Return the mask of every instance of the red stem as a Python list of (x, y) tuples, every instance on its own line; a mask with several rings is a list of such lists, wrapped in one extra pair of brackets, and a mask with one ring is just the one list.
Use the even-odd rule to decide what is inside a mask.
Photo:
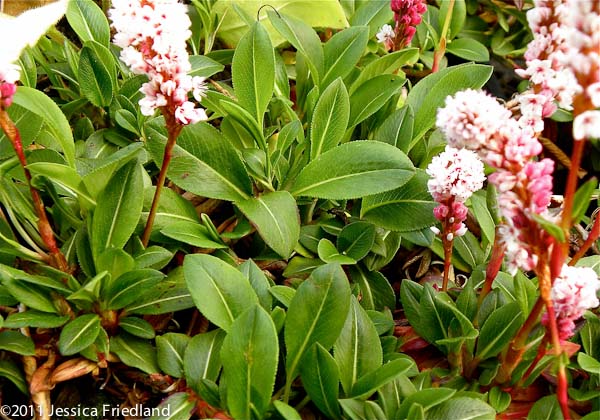
[(163, 109), (163, 114), (165, 118), (168, 134), (168, 139), (165, 147), (163, 160), (158, 178), (155, 192), (146, 224), (141, 240), (144, 247), (147, 247), (150, 237), (160, 198), (161, 192), (165, 182), (168, 168), (172, 157), (172, 151), (176, 143), (177, 138), (184, 126), (179, 125), (172, 114)]
[(486, 269), (486, 278), (478, 299), (478, 307), (480, 307), (484, 299), (491, 290), (493, 282), (501, 268), (506, 248), (505, 244), (501, 242), (497, 226), (496, 233), (491, 255), (490, 260)]
[(66, 259), (58, 247), (54, 235), (53, 231), (46, 213), (44, 204), (38, 190), (31, 185), (31, 176), (30, 172), (27, 168), (27, 163), (23, 148), (19, 130), (4, 109), (0, 108), (0, 126), (6, 135), (10, 140), (24, 172), (31, 194), (34, 208), (38, 217), (38, 228), (40, 236), (50, 253), (50, 264), (56, 268), (64, 272), (68, 272), (69, 268)]

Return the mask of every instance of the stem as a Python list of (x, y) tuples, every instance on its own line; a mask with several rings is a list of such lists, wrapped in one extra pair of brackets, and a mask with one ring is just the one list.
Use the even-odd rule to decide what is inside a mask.
[[(561, 226), (565, 232), (565, 234), (568, 234), (568, 229), (571, 227), (573, 202), (578, 180), (578, 172), (582, 158), (584, 146), (584, 140), (574, 141), (573, 149), (571, 159), (571, 166), (568, 175), (565, 191), (563, 209), (561, 222)], [(564, 247), (568, 247), (568, 240), (563, 245)]]
[(444, 251), (444, 269), (443, 276), (442, 291), (447, 291), (448, 284), (449, 278), (449, 273), (451, 266), (451, 262), (453, 247), (452, 248), (453, 239), (447, 240), (447, 235), (445, 231), (442, 240)]
[(48, 249), (51, 257), (50, 264), (54, 267), (64, 272), (68, 272), (69, 268), (66, 259), (58, 247), (55, 239), (54, 234), (46, 213), (44, 204), (38, 190), (31, 185), (31, 174), (27, 168), (27, 164), (20, 136), (19, 130), (4, 109), (0, 107), (0, 126), (11, 142), (17, 156), (24, 172), (31, 194), (34, 208), (38, 217), (38, 229), (42, 240)]
[(449, 0), (448, 9), (445, 17), (444, 24), (442, 30), (438, 47), (435, 51), (434, 55), (434, 59), (432, 67), (432, 73), (438, 72), (439, 68), (439, 64), (441, 60), (445, 53), (447, 40), (446, 41), (447, 32), (449, 28), (450, 23), (452, 19), (452, 15), (455, 2), (455, 0)]
[(542, 311), (544, 308), (544, 300), (540, 297), (536, 302), (524, 324), (510, 343), (507, 353), (503, 358), (499, 372), (496, 378), (497, 383), (502, 384), (510, 381), (513, 371), (520, 362), (526, 349), (526, 342), (530, 333), (537, 324)]
[(529, 377), (533, 372), (535, 368), (546, 353), (546, 347), (549, 342), (549, 338), (547, 332), (543, 338), (541, 343), (538, 349), (536, 356), (521, 379), (518, 382), (517, 387), (521, 386)]
[(569, 265), (575, 265), (579, 259), (585, 255), (588, 250), (592, 247), (594, 243), (600, 236), (600, 214), (595, 219), (591, 230), (589, 234), (584, 243), (573, 257), (569, 262)]
[(167, 112), (163, 111), (167, 127), (168, 135), (168, 139), (164, 151), (164, 155), (153, 199), (145, 228), (141, 239), (144, 247), (148, 246), (149, 241), (160, 198), (161, 192), (165, 182), (168, 167), (172, 157), (172, 151), (176, 143), (177, 138), (183, 127), (177, 123), (173, 115), (169, 115)]
[(478, 299), (478, 308), (480, 308), (483, 301), (487, 295), (491, 290), (493, 282), (501, 268), (505, 252), (506, 246), (501, 242), (497, 226), (496, 233), (491, 255), (490, 260), (486, 269), (486, 278)]

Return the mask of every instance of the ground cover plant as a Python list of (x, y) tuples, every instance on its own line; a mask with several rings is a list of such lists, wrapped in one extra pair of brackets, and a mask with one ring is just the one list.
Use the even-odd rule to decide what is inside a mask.
[[(354, 0), (260, 1), (192, 0), (181, 4), (174, 0), (61, 0), (13, 17), (0, 16), (0, 296), (0, 414), (3, 418), (304, 419), (597, 419), (600, 415), (599, 222), (597, 174), (600, 160), (600, 3), (590, 1)], [(19, 2), (7, 1), (6, 11), (19, 10)]]

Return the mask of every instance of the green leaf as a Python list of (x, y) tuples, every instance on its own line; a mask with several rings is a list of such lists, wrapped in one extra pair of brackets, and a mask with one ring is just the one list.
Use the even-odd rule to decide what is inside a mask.
[(28, 386), (23, 373), (22, 372), (15, 362), (9, 359), (4, 360), (0, 360), (0, 376), (9, 380), (20, 390), (23, 394), (28, 395)]
[(77, 0), (73, 1), (69, 1), (66, 13), (67, 20), (82, 42), (95, 41), (107, 47), (109, 46), (110, 38), (110, 30), (108, 22), (105, 15), (97, 4), (90, 0)]
[[(43, 124), (43, 118), (35, 113), (13, 103), (6, 111), (11, 119), (18, 128), (21, 138), (23, 147), (28, 147), (38, 136)], [(6, 135), (3, 130), (0, 130), (0, 159), (4, 160), (9, 158), (15, 156), (15, 152), (11, 142)]]
[(32, 339), (16, 331), (5, 330), (5, 331), (0, 332), (0, 350), (3, 350), (14, 353), (24, 356), (35, 356), (35, 345)]
[(316, 406), (329, 418), (339, 419), (341, 415), (337, 400), (339, 392), (340, 375), (338, 367), (335, 360), (327, 350), (320, 343), (315, 343), (306, 354), (305, 361), (300, 368), (302, 383), (307, 393)]
[(178, 267), (169, 273), (167, 279), (164, 279), (152, 288), (141, 294), (136, 296), (136, 301), (125, 308), (128, 314), (158, 315), (170, 312), (175, 312), (194, 307), (193, 301), (184, 279), (182, 267)]
[(167, 237), (196, 247), (211, 249), (228, 248), (228, 246), (222, 243), (216, 242), (213, 240), (207, 228), (199, 223), (184, 221), (180, 221), (169, 225), (159, 231)]
[(184, 355), (184, 371), (187, 384), (197, 393), (200, 394), (200, 383), (202, 379), (206, 379), (214, 381), (218, 378), (221, 367), (221, 358), (220, 353), (222, 344), (226, 334), (223, 330), (218, 329), (193, 336), (186, 349)]
[(107, 299), (106, 308), (112, 310), (121, 309), (134, 302), (138, 301), (141, 294), (147, 290), (151, 289), (160, 283), (165, 278), (164, 274), (156, 270), (150, 269), (139, 269), (126, 272), (111, 282), (103, 294), (103, 298)]
[(347, 417), (353, 420), (369, 420), (365, 412), (365, 408), (366, 402), (360, 400), (350, 399), (338, 399), (339, 403)]
[(93, 105), (100, 107), (105, 107), (111, 104), (116, 88), (116, 66), (114, 58), (109, 49), (103, 45), (95, 41), (86, 41), (80, 53), (77, 79), (83, 94)]
[(270, 316), (263, 308), (256, 304), (236, 319), (231, 326), (222, 346), (221, 352), (227, 389), (227, 408), (234, 418), (245, 419), (262, 419), (269, 405), (274, 386), (278, 360), (279, 347), (276, 329)]
[(484, 236), (488, 243), (493, 244), (495, 236), (495, 223), (487, 204), (487, 190), (478, 190), (471, 197), (471, 206), (473, 209), (473, 213), (478, 222)]
[(23, 107), (28, 110), (41, 117), (51, 133), (62, 149), (65, 159), (70, 167), (75, 168), (75, 149), (72, 131), (67, 119), (55, 102), (39, 90), (23, 86), (19, 86), (16, 93), (13, 97), (13, 103)]
[(383, 0), (372, 0), (368, 1), (356, 1), (356, 10), (350, 18), (350, 22), (352, 26), (367, 25), (369, 26), (369, 38), (372, 38), (380, 29), (383, 24), (390, 22), (393, 16), (389, 1)]
[(499, 413), (505, 411), (509, 406), (511, 402), (511, 397), (510, 393), (501, 390), (501, 388), (496, 386), (490, 389), (488, 393), (488, 401), (491, 406)]
[(314, 109), (311, 123), (310, 140), (311, 147), (310, 152), (311, 160), (315, 159), (324, 152), (337, 146), (342, 139), (348, 125), (350, 110), (350, 106), (348, 93), (342, 79), (336, 79), (327, 87), (319, 98)]
[(577, 354), (577, 362), (582, 369), (592, 374), (596, 375), (600, 375), (600, 362), (593, 357), (581, 352)]
[(141, 253), (135, 256), (135, 268), (139, 269), (148, 268), (159, 270), (168, 264), (173, 257), (174, 254), (169, 250), (159, 246), (154, 245), (147, 248)]
[(330, 263), (337, 263), (343, 265), (351, 264), (355, 264), (358, 262), (350, 257), (341, 254), (330, 240), (326, 238), (322, 238), (318, 244), (317, 251), (319, 258), (325, 262)]
[(428, 388), (420, 390), (406, 397), (402, 403), (396, 415), (399, 418), (406, 418), (413, 404), (419, 404), (425, 411), (451, 398), (456, 393), (455, 389), (441, 387), (437, 388)]
[(321, 88), (325, 88), (333, 81), (337, 78), (344, 78), (355, 66), (365, 51), (369, 36), (369, 31), (367, 26), (353, 26), (337, 33), (327, 41), (323, 47), (324, 55), (324, 64), (325, 74), (321, 83)]
[(118, 356), (122, 362), (129, 366), (137, 368), (149, 374), (159, 373), (160, 369), (157, 363), (156, 350), (149, 341), (137, 338), (127, 334), (121, 334), (110, 339), (110, 351)]
[(300, 172), (291, 190), (292, 194), (296, 196), (307, 196), (331, 199), (350, 199), (381, 192), (400, 187), (408, 181), (414, 174), (413, 165), (406, 155), (396, 148), (387, 144), (374, 141), (356, 141), (341, 145), (326, 152), (310, 163)]
[(57, 328), (65, 324), (69, 320), (69, 316), (60, 316), (30, 309), (24, 312), (11, 313), (4, 321), (2, 328), (21, 328), (25, 327), (38, 328)]
[[(465, 22), (467, 13), (465, 0), (456, 0), (453, 6), (452, 13), (450, 17), (450, 24), (446, 39), (453, 40), (458, 33), (463, 29)], [(438, 23), (439, 29), (443, 27), (447, 14), (450, 2), (440, 2), (440, 11), (438, 17)]]
[(279, 400), (274, 400), (273, 403), (274, 406), (280, 415), (282, 416), (284, 420), (302, 420), (301, 416), (294, 408), (287, 404)]
[(129, 239), (133, 232), (140, 217), (143, 203), (143, 186), (142, 167), (136, 160), (124, 166), (114, 174), (105, 190), (99, 195), (98, 204), (93, 214), (91, 233), (91, 244), (93, 253), (96, 258), (108, 247), (122, 248)]
[(3, 284), (10, 295), (28, 307), (44, 312), (53, 313), (57, 312), (48, 290), (20, 280), (4, 279)]
[(366, 222), (359, 221), (359, 222), (350, 223), (343, 228), (337, 239), (337, 249), (343, 254), (357, 261), (360, 260), (366, 256), (373, 246), (376, 234), (376, 229), (373, 224)]
[(100, 318), (95, 314), (87, 314), (78, 317), (66, 324), (62, 330), (59, 337), (58, 346), (60, 353), (65, 356), (73, 355), (93, 344), (101, 330)]
[[(490, 406), (481, 400), (480, 399), (465, 397), (458, 397), (447, 401), (427, 411), (425, 419), (428, 420), (447, 419), (460, 420), (492, 420), (496, 419), (496, 411)], [(538, 416), (536, 420), (541, 419)]]
[(158, 412), (148, 419), (150, 420), (186, 420), (192, 417), (192, 414), (196, 406), (190, 395), (184, 392), (178, 392), (170, 395), (157, 406), (156, 409), (152, 409), (152, 413)]
[(386, 363), (377, 369), (365, 375), (359, 379), (353, 387), (350, 396), (358, 398), (359, 397), (367, 397), (371, 395), (382, 386), (389, 382), (413, 369), (416, 364), (409, 357), (398, 358)]
[[(238, 17), (232, 9), (233, 4), (252, 20), (256, 19), (263, 24), (270, 36), (274, 46), (279, 46), (287, 39), (275, 30), (267, 18), (268, 11), (264, 9), (257, 15), (258, 9), (265, 3), (260, 0), (248, 0), (241, 2), (230, 0), (219, 0), (214, 4), (213, 9), (223, 20), (219, 27), (218, 36), (229, 46), (235, 46), (239, 40), (247, 31), (247, 23)], [(295, 17), (309, 27), (324, 27), (338, 29), (348, 26), (343, 9), (337, 1), (307, 0), (302, 1), (288, 0), (271, 0), (268, 4), (281, 13)]]
[(387, 101), (400, 91), (406, 80), (404, 76), (386, 74), (373, 77), (362, 84), (350, 95), (350, 117), (348, 126), (353, 127), (363, 121), (371, 115), (378, 111)]
[(487, 81), (491, 75), (493, 70), (491, 66), (467, 63), (462, 65), (454, 66), (443, 69), (426, 77), (419, 81), (409, 93), (406, 101), (415, 111), (414, 131), (412, 144), (414, 144), (432, 127), (435, 121), (437, 109), (443, 106), (447, 96), (468, 88), (477, 89), (481, 88)]
[(310, 277), (299, 286), (290, 304), (286, 318), (284, 335), (287, 352), (286, 363), (286, 372), (288, 384), (294, 378), (306, 353), (315, 343), (319, 343), (326, 349), (331, 347), (341, 332), (350, 303), (350, 290), (346, 276), (339, 265), (329, 264), (314, 270)]
[(290, 307), (289, 306), (293, 298), (296, 293), (296, 289), (287, 286), (281, 285), (277, 285), (270, 287), (269, 292), (280, 302), (286, 307)]
[(367, 81), (379, 75), (386, 74), (392, 74), (399, 70), (404, 65), (416, 63), (419, 57), (419, 53), (418, 48), (406, 48), (400, 51), (396, 51), (382, 56), (368, 63), (362, 70), (357, 78), (352, 83), (350, 89), (350, 93), (353, 93), (356, 89)]
[(90, 209), (96, 206), (96, 201), (90, 195), (76, 170), (66, 165), (50, 162), (36, 162), (26, 165), (32, 175), (34, 183), (37, 176), (41, 176), (49, 178), (52, 182), (61, 187), (70, 195), (79, 199), (83, 206)]
[[(235, 201), (247, 199), (252, 195), (252, 188), (250, 179), (238, 154), (229, 141), (215, 128), (205, 123), (200, 123), (186, 126), (182, 131), (173, 150), (173, 155), (168, 172), (168, 177), (178, 186), (197, 195), (224, 200)], [(166, 136), (148, 125), (147, 130), (149, 151), (154, 161), (160, 166), (162, 162)]]
[(196, 76), (208, 78), (215, 74), (220, 72), (224, 70), (224, 65), (206, 56), (200, 55), (192, 55), (188, 58), (190, 59), (191, 69), (188, 73), (191, 76)]
[(463, 59), (478, 62), (486, 62), (490, 60), (488, 48), (480, 42), (470, 38), (460, 38), (454, 40), (447, 45), (446, 50), (448, 52)]
[(184, 374), (184, 353), (191, 340), (189, 336), (179, 333), (168, 333), (156, 337), (156, 348), (158, 365), (163, 372), (175, 378), (181, 378)]
[(381, 366), (383, 362), (383, 355), (378, 334), (374, 325), (367, 313), (360, 305), (354, 296), (352, 296), (350, 308), (341, 332), (334, 345), (334, 357), (339, 368), (342, 387), (348, 396), (351, 392), (353, 387), (360, 378), (367, 374), (372, 372)]
[(512, 302), (502, 306), (490, 314), (482, 326), (477, 346), (476, 356), (482, 360), (496, 355), (503, 350), (523, 323), (523, 318), (519, 303)]
[(362, 200), (361, 211), (361, 217), (386, 229), (403, 232), (418, 230), (434, 225), (437, 221), (433, 215), (433, 210), (436, 205), (427, 189), (427, 181), (429, 177), (424, 170), (417, 169), (415, 175), (402, 187), (375, 195), (369, 195)]
[(359, 285), (362, 297), (361, 304), (365, 309), (374, 309), (380, 311), (387, 307), (391, 310), (394, 310), (396, 306), (396, 298), (394, 290), (387, 279), (379, 271), (368, 271), (360, 264), (353, 267), (349, 267), (350, 278)]
[(298, 242), (300, 231), (300, 223), (297, 205), (295, 200), (289, 192), (285, 191), (276, 191), (243, 201), (236, 202), (237, 206), (255, 227), (268, 246), (284, 258), (289, 258)]
[[(306, 58), (315, 85), (318, 85), (324, 70), (324, 54), (320, 39), (315, 31), (303, 21), (288, 15), (282, 15), (280, 12), (276, 13), (269, 11), (267, 12), (270, 22), (274, 28), (300, 53)], [(315, 9), (316, 10), (320, 9), (320, 5)]]
[(258, 303), (258, 299), (249, 282), (240, 271), (214, 256), (198, 254), (188, 254), (185, 259), (183, 265), (185, 280), (194, 302), (198, 308), (211, 322), (228, 331), (235, 318), (254, 303)]
[(269, 290), (271, 284), (264, 273), (251, 258), (239, 266), (240, 271), (247, 277), (258, 297), (260, 303), (263, 308), (268, 311), (272, 309), (272, 296)]
[(592, 195), (597, 189), (598, 183), (597, 179), (593, 178), (584, 183), (581, 187), (578, 188), (576, 192), (573, 200), (572, 219), (572, 224), (576, 224), (580, 222), (585, 213), (589, 206), (592, 199)]
[(414, 113), (412, 109), (409, 105), (406, 105), (401, 108), (394, 111), (373, 133), (373, 139), (387, 143), (397, 147), (405, 153), (409, 153), (412, 138), (414, 119)]
[(150, 323), (141, 318), (135, 317), (123, 317), (119, 319), (119, 327), (128, 333), (135, 336), (140, 338), (151, 339), (155, 337), (155, 333), (154, 329)]
[(273, 94), (275, 77), (275, 62), (273, 48), (267, 32), (259, 22), (255, 22), (248, 33), (241, 39), (234, 53), (232, 64), (232, 79), (234, 90), (240, 105), (248, 111), (261, 126), (269, 102)]

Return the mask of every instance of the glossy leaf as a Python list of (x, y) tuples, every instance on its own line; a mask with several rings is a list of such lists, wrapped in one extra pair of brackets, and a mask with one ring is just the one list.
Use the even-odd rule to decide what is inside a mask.
[(134, 161), (122, 167), (114, 174), (106, 188), (99, 196), (97, 206), (93, 216), (91, 233), (92, 239), (92, 250), (96, 258), (108, 247), (122, 248), (129, 239), (135, 228), (141, 214), (143, 199), (143, 188), (142, 167), (138, 162)]
[(162, 371), (171, 376), (177, 378), (181, 378), (184, 374), (184, 353), (191, 339), (187, 335), (179, 333), (167, 333), (156, 337), (157, 362)]
[(116, 89), (116, 67), (113, 55), (108, 48), (94, 41), (88, 41), (84, 45), (80, 53), (77, 78), (84, 96), (94, 105), (100, 107), (106, 107), (112, 102), (114, 93)]
[(62, 355), (67, 356), (75, 354), (94, 343), (101, 329), (100, 318), (95, 314), (86, 314), (78, 317), (64, 326), (60, 334), (58, 345), (59, 350)]
[(318, 268), (313, 271), (312, 275), (299, 286), (289, 306), (285, 324), (284, 335), (287, 353), (286, 362), (286, 372), (288, 384), (295, 377), (306, 353), (317, 341), (326, 349), (331, 347), (341, 332), (350, 303), (350, 289), (345, 274), (339, 265), (330, 264)]
[(353, 127), (363, 121), (371, 115), (378, 111), (392, 96), (399, 92), (406, 80), (403, 76), (395, 75), (380, 75), (366, 81), (353, 92), (350, 97), (350, 116), (349, 127)]
[(323, 153), (337, 146), (342, 139), (348, 125), (350, 110), (350, 104), (347, 90), (341, 79), (335, 79), (323, 92), (319, 97), (313, 112), (310, 135), (310, 150), (311, 160), (313, 160)]
[(38, 328), (57, 328), (65, 324), (69, 320), (69, 316), (61, 316), (33, 310), (28, 310), (24, 312), (18, 312), (10, 314), (4, 321), (1, 327), (8, 328), (21, 328), (25, 327)]
[(310, 163), (300, 172), (291, 190), (292, 194), (296, 196), (307, 196), (332, 199), (350, 199), (385, 191), (397, 188), (404, 184), (413, 176), (414, 170), (412, 164), (405, 154), (396, 148), (387, 144), (373, 141), (356, 141), (341, 145), (326, 152)]
[(156, 350), (149, 341), (134, 337), (127, 334), (121, 334), (110, 339), (110, 351), (118, 356), (122, 362), (129, 366), (137, 368), (149, 374), (158, 373), (160, 370), (157, 363)]
[(478, 41), (470, 38), (460, 38), (454, 40), (446, 46), (446, 51), (463, 59), (478, 62), (484, 62), (489, 61), (490, 58), (488, 49)]
[(458, 397), (449, 400), (427, 411), (425, 419), (428, 420), (434, 420), (443, 418), (457, 420), (492, 420), (496, 419), (496, 413), (493, 408), (481, 400), (476, 398), (462, 397)]
[(215, 242), (210, 235), (207, 228), (198, 223), (196, 223), (185, 221), (181, 221), (169, 225), (162, 229), (160, 232), (167, 237), (196, 247), (209, 249), (228, 248), (224, 243)]
[(351, 301), (350, 308), (341, 332), (334, 345), (334, 357), (339, 368), (341, 382), (346, 395), (350, 394), (355, 383), (363, 376), (374, 371), (382, 365), (383, 357), (380, 340), (374, 325), (367, 313), (360, 305), (353, 295)]
[(234, 53), (232, 65), (232, 79), (234, 90), (240, 105), (246, 109), (262, 127), (263, 117), (273, 93), (275, 76), (275, 62), (273, 48), (267, 32), (259, 22), (255, 22), (248, 33), (241, 39)]
[(522, 313), (518, 302), (511, 302), (495, 310), (486, 320), (481, 329), (480, 337), (478, 342), (476, 356), (482, 360), (496, 355), (503, 350), (523, 323)]
[(324, 70), (324, 54), (320, 39), (315, 31), (303, 21), (289, 15), (276, 14), (271, 11), (267, 12), (270, 22), (277, 31), (282, 36), (303, 55), (310, 69), (313, 80), (316, 86), (322, 77)]
[(165, 276), (159, 271), (151, 269), (130, 270), (112, 281), (104, 294), (107, 299), (106, 307), (111, 310), (120, 309), (134, 302), (139, 300), (139, 296), (145, 291), (151, 289), (162, 281)]
[(374, 309), (380, 311), (387, 307), (391, 310), (394, 310), (396, 306), (396, 298), (394, 290), (388, 280), (379, 271), (368, 271), (360, 264), (349, 268), (350, 278), (359, 285), (362, 298), (360, 302), (365, 309)]
[(135, 336), (140, 338), (151, 339), (155, 337), (155, 332), (151, 324), (147, 321), (141, 318), (135, 317), (124, 317), (119, 319), (119, 327), (128, 333)]
[(161, 414), (156, 414), (149, 418), (149, 420), (186, 420), (192, 417), (195, 406), (194, 402), (187, 393), (182, 392), (178, 392), (170, 395), (157, 406), (156, 410), (152, 409), (152, 413), (156, 412)]
[(257, 229), (257, 230), (268, 246), (284, 258), (288, 258), (295, 248), (299, 238), (300, 232), (300, 223), (297, 205), (295, 200), (288, 191), (276, 191), (243, 201), (236, 202), (237, 206)]
[(300, 371), (303, 385), (307, 393), (316, 406), (329, 418), (338, 419), (341, 415), (337, 399), (339, 393), (340, 375), (337, 363), (328, 351), (320, 343), (315, 343), (308, 352), (305, 359), (306, 363), (301, 364)]
[(235, 318), (253, 304), (259, 301), (249, 282), (240, 271), (214, 256), (198, 254), (191, 254), (186, 256), (183, 266), (186, 284), (198, 309), (213, 323), (228, 331)]
[(1, 332), (0, 333), (0, 350), (3, 350), (25, 356), (35, 356), (35, 344), (31, 337), (26, 336), (17, 331), (6, 330)]
[(92, 1), (86, 0), (69, 1), (66, 13), (66, 17), (68, 22), (82, 42), (95, 41), (103, 45), (108, 47), (110, 39), (110, 29), (106, 17), (98, 5)]
[(400, 376), (407, 373), (412, 369), (414, 369), (415, 364), (416, 363), (407, 357), (405, 358), (398, 358), (386, 363), (375, 370), (365, 375), (359, 379), (353, 387), (350, 397), (367, 397), (371, 395), (382, 386)]
[(384, 74), (393, 74), (404, 65), (413, 64), (417, 61), (419, 56), (417, 48), (406, 48), (402, 50), (389, 53), (378, 58), (368, 63), (361, 71), (358, 77), (353, 82), (350, 88), (350, 93), (352, 93), (362, 84), (376, 76)]
[(263, 308), (256, 304), (234, 320), (222, 345), (221, 354), (227, 386), (227, 403), (229, 411), (234, 418), (247, 419), (262, 419), (269, 405), (274, 386), (278, 360), (279, 348), (276, 329), (270, 316)]
[(184, 353), (184, 371), (187, 384), (197, 393), (200, 393), (200, 383), (202, 379), (207, 379), (212, 381), (216, 381), (219, 375), (221, 368), (221, 357), (220, 352), (223, 341), (225, 337), (225, 333), (222, 329), (217, 329), (209, 332), (196, 335), (191, 339)]
[(337, 33), (327, 41), (323, 47), (325, 60), (324, 63), (325, 74), (321, 83), (321, 87), (325, 88), (338, 77), (343, 78), (350, 72), (357, 63), (365, 51), (369, 36), (369, 32), (368, 27), (362, 26), (353, 26)]
[(417, 169), (416, 175), (400, 188), (374, 195), (369, 195), (363, 199), (361, 209), (361, 217), (384, 228), (396, 231), (404, 232), (422, 229), (433, 225), (437, 222), (432, 212), (436, 205), (427, 189), (427, 181), (429, 177), (423, 170)]
[(47, 96), (41, 91), (23, 86), (19, 86), (16, 93), (13, 97), (13, 103), (21, 106), (26, 109), (43, 118), (44, 122), (52, 135), (56, 140), (61, 148), (68, 165), (75, 168), (75, 149), (73, 135), (68, 121), (56, 103)]
[[(248, 199), (252, 194), (250, 179), (239, 156), (228, 140), (216, 129), (204, 122), (186, 126), (178, 138), (168, 172), (168, 177), (178, 186), (198, 195), (218, 199), (234, 201)], [(155, 162), (160, 165), (162, 161), (166, 136), (152, 127), (147, 127), (149, 151)]]
[(345, 225), (337, 239), (337, 249), (344, 255), (346, 255), (355, 260), (360, 260), (366, 256), (373, 246), (375, 240), (376, 232), (375, 226), (369, 223), (360, 221)]

